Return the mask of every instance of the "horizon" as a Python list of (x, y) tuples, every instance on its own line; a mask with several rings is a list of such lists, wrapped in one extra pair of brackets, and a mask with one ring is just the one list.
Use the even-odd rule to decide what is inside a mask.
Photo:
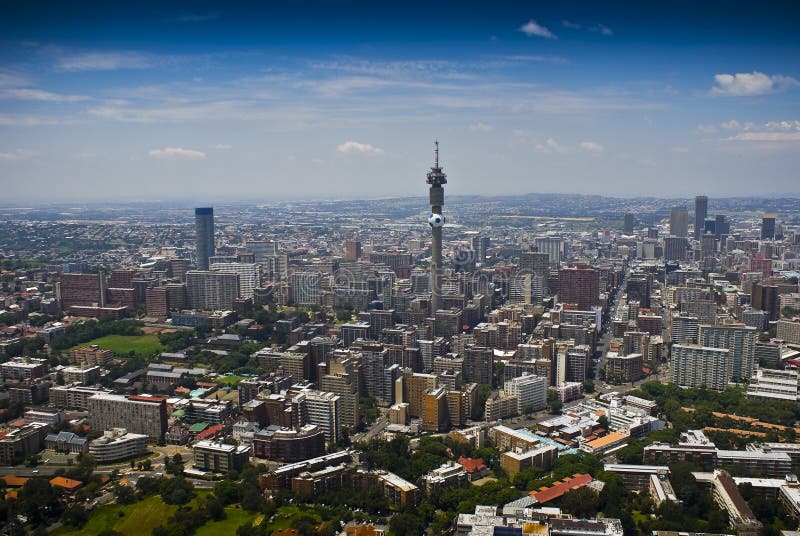
[(202, 2), (192, 7), (170, 2), (118, 5), (90, 2), (75, 5), (45, 2), (12, 5), (0, 25), (0, 181), (6, 203), (200, 200), (204, 202), (380, 199), (423, 196), (435, 138), (441, 141), (441, 164), (450, 179), (447, 196), (577, 192), (623, 198), (685, 198), (702, 192), (714, 197), (798, 196), (800, 153), (800, 64), (799, 5), (786, 3), (656, 2), (630, 9), (624, 3), (551, 5), (504, 2), (482, 5), (405, 3), (402, 9), (356, 1), (337, 6), (311, 1), (290, 5)]

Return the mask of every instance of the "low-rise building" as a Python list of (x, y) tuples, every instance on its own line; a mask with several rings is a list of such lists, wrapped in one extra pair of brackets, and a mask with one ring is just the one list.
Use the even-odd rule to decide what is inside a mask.
[(89, 443), (89, 453), (93, 455), (98, 464), (111, 463), (140, 456), (147, 452), (147, 445), (148, 437), (143, 434), (136, 434), (127, 432), (125, 428), (118, 428), (105, 431), (103, 436)]
[(200, 441), (195, 444), (193, 449), (194, 463), (194, 467), (201, 470), (212, 471), (218, 473), (226, 473), (232, 470), (241, 471), (249, 460), (251, 447), (231, 445), (209, 441)]

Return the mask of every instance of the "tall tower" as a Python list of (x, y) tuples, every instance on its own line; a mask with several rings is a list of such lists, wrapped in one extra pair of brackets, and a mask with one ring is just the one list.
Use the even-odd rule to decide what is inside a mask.
[(214, 256), (215, 252), (214, 235), (214, 219), (213, 208), (209, 207), (195, 208), (196, 255), (197, 257), (197, 266), (198, 270), (209, 270), (209, 257)]
[(695, 196), (695, 211), (694, 238), (698, 241), (704, 233), (704, 228), (705, 220), (708, 215), (708, 196)]
[(431, 303), (431, 315), (441, 308), (442, 245), (442, 228), (446, 219), (442, 213), (444, 201), (444, 190), (442, 185), (447, 183), (446, 176), (439, 165), (438, 139), (435, 143), (435, 162), (427, 176), (427, 183), (431, 185), (429, 191), (429, 197), (431, 208), (431, 213), (428, 218), (428, 222), (432, 230), (432, 248), (431, 281), (432, 298)]

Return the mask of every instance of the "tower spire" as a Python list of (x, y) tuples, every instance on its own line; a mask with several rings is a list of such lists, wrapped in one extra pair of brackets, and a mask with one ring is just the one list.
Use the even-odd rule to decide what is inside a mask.
[(435, 142), (435, 168), (439, 169), (439, 146), (438, 139), (436, 139)]

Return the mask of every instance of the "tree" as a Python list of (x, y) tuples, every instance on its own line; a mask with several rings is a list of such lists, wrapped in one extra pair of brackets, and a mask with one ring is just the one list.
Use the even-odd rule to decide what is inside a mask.
[(194, 497), (193, 491), (194, 487), (191, 482), (183, 477), (176, 477), (174, 478), (162, 479), (159, 485), (159, 491), (165, 503), (170, 504), (176, 504), (180, 505), (185, 504)]
[(88, 520), (88, 513), (82, 504), (73, 504), (65, 510), (61, 517), (61, 521), (66, 525), (78, 528), (82, 527)]
[(209, 518), (215, 521), (219, 521), (225, 519), (226, 515), (223, 504), (216, 497), (212, 495), (206, 499), (204, 507), (207, 514)]
[(597, 494), (590, 488), (585, 486), (580, 488), (569, 490), (559, 501), (560, 507), (565, 511), (579, 518), (586, 518), (595, 517), (598, 511), (598, 505), (599, 503)]
[(216, 483), (214, 487), (214, 495), (225, 505), (231, 504), (239, 501), (240, 495), (238, 484), (230, 480), (226, 479)]
[(549, 409), (551, 414), (556, 415), (560, 414), (562, 410), (563, 406), (563, 403), (559, 400), (553, 400), (549, 402), (548, 403)]

